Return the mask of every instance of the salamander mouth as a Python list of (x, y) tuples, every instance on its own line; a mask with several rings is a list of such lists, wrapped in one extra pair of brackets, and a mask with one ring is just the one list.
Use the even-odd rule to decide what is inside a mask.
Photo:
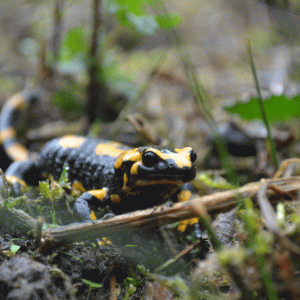
[[(165, 184), (173, 184), (180, 185), (193, 180), (195, 178), (196, 172), (194, 168), (187, 170), (182, 170), (180, 173), (176, 174), (168, 174), (164, 173), (154, 174), (153, 173), (147, 174), (140, 174), (135, 179), (135, 175), (130, 178), (138, 185), (142, 185), (144, 186), (148, 185)], [(143, 175), (145, 176), (140, 176)]]

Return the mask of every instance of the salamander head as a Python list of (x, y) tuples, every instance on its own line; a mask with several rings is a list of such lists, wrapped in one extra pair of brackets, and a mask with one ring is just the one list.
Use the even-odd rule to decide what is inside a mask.
[(123, 188), (125, 184), (132, 187), (166, 184), (178, 185), (179, 186), (194, 179), (196, 172), (194, 164), (193, 164), (197, 157), (196, 153), (192, 148), (188, 147), (181, 149), (175, 149), (167, 147), (140, 147), (125, 152), (119, 156), (115, 163), (115, 169), (116, 173), (120, 173), (122, 171), (124, 178)]

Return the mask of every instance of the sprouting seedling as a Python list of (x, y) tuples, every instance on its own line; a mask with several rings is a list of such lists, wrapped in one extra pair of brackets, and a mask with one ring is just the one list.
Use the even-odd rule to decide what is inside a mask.
[(86, 299), (89, 300), (91, 292), (92, 289), (95, 288), (100, 288), (103, 286), (101, 285), (103, 284), (95, 283), (86, 279), (82, 279), (82, 283), (83, 282), (89, 286), (89, 291)]

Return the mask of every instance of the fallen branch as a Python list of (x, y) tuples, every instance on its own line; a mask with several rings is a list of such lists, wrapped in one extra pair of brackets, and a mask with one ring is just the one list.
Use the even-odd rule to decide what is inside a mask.
[(29, 215), (23, 211), (19, 209), (2, 207), (0, 209), (0, 222), (1, 228), (4, 228), (15, 229), (21, 232), (25, 233), (31, 230), (32, 230), (36, 229), (37, 224), (37, 220), (33, 218)]
[[(176, 203), (170, 207), (163, 206), (130, 213), (116, 216), (108, 220), (100, 221), (96, 221), (92, 223), (75, 224), (58, 228), (53, 228), (47, 229), (43, 235), (49, 237), (60, 243), (65, 243), (79, 241), (96, 238), (100, 236), (110, 236), (119, 234), (125, 231), (161, 226), (197, 216), (195, 208), (200, 202), (206, 209), (208, 213), (212, 214), (220, 212), (226, 212), (235, 206), (245, 198), (250, 197), (254, 199), (261, 186), (261, 182), (255, 182), (236, 189), (196, 198), (190, 201), (180, 203)], [(300, 189), (300, 176), (295, 176), (286, 178), (277, 178), (268, 180), (268, 188), (267, 192), (268, 198), (271, 202), (290, 200), (292, 195), (295, 200)]]

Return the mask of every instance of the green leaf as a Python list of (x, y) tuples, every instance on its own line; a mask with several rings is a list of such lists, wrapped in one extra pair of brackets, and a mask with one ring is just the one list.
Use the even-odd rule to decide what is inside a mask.
[(134, 278), (130, 277), (126, 277), (123, 281), (123, 283), (126, 287), (127, 286), (131, 284), (135, 286), (138, 286), (138, 281)]
[(143, 9), (144, 3), (147, 1), (143, 0), (119, 0), (120, 3), (121, 1), (126, 8), (127, 8), (128, 12), (130, 12), (137, 15), (141, 15), (144, 14), (144, 7)]
[(144, 3), (147, 1), (143, 0), (108, 0), (107, 3), (107, 7), (108, 11), (114, 13), (117, 11), (122, 10), (127, 12), (128, 13), (132, 13), (138, 15), (143, 15), (144, 13), (144, 7), (143, 9)]
[(163, 15), (159, 15), (155, 16), (155, 19), (158, 24), (160, 28), (166, 29), (170, 29), (176, 27), (181, 21), (181, 16), (178, 14), (172, 13), (174, 14)]
[[(299, 95), (289, 98), (284, 95), (276, 96), (275, 94), (264, 100), (264, 104), (267, 115), (270, 123), (276, 123), (285, 121), (300, 116), (300, 97)], [(242, 119), (248, 120), (261, 119), (261, 113), (258, 101), (258, 99), (253, 97), (250, 101), (243, 103), (239, 102), (229, 107), (227, 107), (224, 109), (233, 114), (238, 114)]]
[[(73, 255), (71, 254), (66, 252), (60, 251), (62, 253), (66, 255), (74, 258), (81, 262), (83, 265), (83, 261), (80, 259), (81, 258), (75, 255)], [(85, 280), (84, 278), (83, 280)]]
[(44, 199), (50, 199), (51, 197), (50, 186), (49, 182), (44, 181), (40, 181), (39, 184), (40, 193)]
[(155, 16), (147, 15), (144, 8), (145, 4), (152, 4), (150, 0), (108, 0), (106, 4), (106, 9), (117, 17), (122, 25), (129, 26), (134, 28), (139, 32), (143, 34), (152, 34), (159, 28), (167, 29), (175, 27), (181, 20), (180, 15), (176, 14), (168, 14)]
[(10, 247), (10, 251), (15, 254), (17, 253), (20, 248), (20, 246), (16, 245), (11, 245)]
[(82, 282), (86, 283), (88, 285), (92, 288), (100, 288), (104, 285), (97, 283), (95, 283), (91, 281), (84, 279), (82, 279)]
[(69, 167), (67, 163), (64, 163), (63, 170), (61, 175), (58, 181), (59, 184), (64, 183), (66, 183), (68, 180), (68, 173)]
[(60, 47), (60, 55), (61, 60), (69, 60), (73, 58), (77, 54), (85, 52), (87, 50), (86, 35), (83, 26), (79, 26), (71, 29), (67, 31), (62, 40)]

